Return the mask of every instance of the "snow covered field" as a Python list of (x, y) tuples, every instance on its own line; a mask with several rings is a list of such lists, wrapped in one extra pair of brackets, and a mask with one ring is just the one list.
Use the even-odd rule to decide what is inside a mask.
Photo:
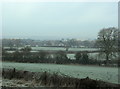
[(84, 78), (88, 77), (94, 79), (105, 81), (113, 83), (118, 83), (118, 68), (114, 67), (105, 67), (91, 66), (75, 65), (67, 65), (53, 64), (49, 64), (33, 63), (20, 63), (4, 62), (2, 64), (4, 69), (5, 68), (15, 68), (21, 70), (26, 70), (34, 72), (38, 72), (47, 71), (51, 73), (56, 72), (58, 72), (60, 74), (66, 75), (77, 78)]

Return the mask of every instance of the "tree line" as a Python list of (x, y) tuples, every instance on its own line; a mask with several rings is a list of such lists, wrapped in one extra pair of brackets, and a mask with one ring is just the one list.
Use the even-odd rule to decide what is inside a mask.
[[(42, 63), (48, 63), (65, 64), (73, 63), (86, 64), (99, 64), (99, 65), (103, 63), (106, 64), (114, 63), (115, 61), (115, 63), (119, 61), (118, 58), (119, 60), (119, 54), (118, 54), (120, 50), (118, 49), (120, 48), (119, 45), (119, 39), (120, 33), (119, 29), (118, 29), (114, 27), (109, 27), (111, 28), (105, 28), (101, 29), (96, 40), (96, 47), (100, 48), (100, 51), (103, 51), (99, 54), (101, 55), (105, 55), (106, 60), (104, 61), (93, 59), (90, 58), (88, 54), (89, 53), (85, 53), (77, 52), (75, 55), (75, 60), (71, 60), (71, 59), (67, 57), (67, 55), (66, 51), (61, 51), (54, 53), (56, 54), (51, 54), (47, 52), (41, 51), (33, 53), (29, 52), (31, 51), (31, 48), (30, 47), (26, 47), (22, 49), (21, 50), (21, 51), (16, 50), (14, 53), (9, 53), (5, 52), (5, 51), (3, 48), (2, 55), (3, 53), (2, 57), (3, 61), (8, 61), (25, 62)], [(112, 56), (116, 57), (116, 60), (111, 60), (111, 56)], [(117, 53), (117, 56), (116, 55)]]
[[(47, 63), (62, 64), (82, 64), (87, 65), (85, 64), (89, 65), (93, 65), (92, 64), (96, 65), (100, 65), (105, 63), (105, 61), (99, 60), (94, 59), (90, 58), (87, 52), (85, 53), (77, 52), (74, 57), (76, 58), (74, 60), (67, 57), (67, 53), (64, 51), (59, 51), (53, 54), (50, 53), (45, 51), (34, 52), (30, 52), (31, 50), (31, 48), (30, 47), (26, 47), (22, 49), (20, 50), (22, 51), (18, 51), (16, 50), (15, 52), (11, 53), (6, 52), (3, 48), (2, 55), (2, 60), (5, 61), (17, 62), (32, 63)], [(117, 62), (115, 61), (114, 61), (115, 63)]]

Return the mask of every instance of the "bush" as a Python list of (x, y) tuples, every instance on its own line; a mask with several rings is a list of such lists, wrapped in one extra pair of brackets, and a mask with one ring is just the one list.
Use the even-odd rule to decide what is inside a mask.
[(75, 55), (76, 61), (77, 62), (81, 64), (89, 64), (90, 61), (89, 58), (88, 54), (86, 53), (77, 52)]
[(60, 51), (55, 54), (54, 55), (55, 60), (57, 64), (61, 64), (66, 63), (68, 62), (68, 58), (65, 52), (61, 51)]

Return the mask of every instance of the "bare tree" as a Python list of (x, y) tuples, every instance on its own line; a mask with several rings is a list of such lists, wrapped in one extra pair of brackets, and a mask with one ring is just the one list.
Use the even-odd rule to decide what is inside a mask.
[(100, 48), (101, 51), (105, 53), (106, 61), (106, 63), (108, 63), (110, 55), (112, 55), (115, 51), (116, 53), (116, 51), (118, 48), (118, 36), (119, 30), (118, 29), (114, 27), (109, 27), (111, 28), (105, 28), (101, 30), (100, 31), (98, 34), (97, 43)]

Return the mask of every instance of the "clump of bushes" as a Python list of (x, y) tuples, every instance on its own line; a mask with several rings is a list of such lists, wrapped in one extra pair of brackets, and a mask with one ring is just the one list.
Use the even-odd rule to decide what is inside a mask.
[(87, 52), (81, 53), (82, 52), (77, 52), (75, 55), (76, 63), (82, 64), (86, 65), (85, 64), (93, 65), (92, 64), (96, 65), (100, 65), (105, 62), (101, 60), (97, 60), (93, 58), (90, 58)]
[[(84, 52), (77, 52), (75, 55), (75, 60), (73, 60), (67, 57), (67, 53), (64, 51), (58, 51), (55, 53), (50, 54), (49, 52), (45, 51), (34, 52), (30, 52), (31, 50), (32, 49), (28, 47), (24, 47), (26, 48), (21, 49), (21, 51), (16, 50), (15, 52), (11, 53), (6, 52), (3, 48), (2, 55), (2, 61), (7, 61), (18, 62), (33, 63), (48, 63), (63, 64), (82, 64), (87, 65), (85, 64), (89, 65), (87, 64), (92, 65), (92, 64), (94, 65), (98, 65), (105, 64), (105, 62), (103, 61), (94, 59), (89, 57), (88, 53), (86, 52), (82, 53)], [(118, 61), (112, 61), (108, 63), (114, 64), (118, 63), (116, 62)]]
[(4, 49), (2, 55), (2, 59), (3, 61), (7, 61), (22, 62), (37, 63), (49, 63), (64, 64), (71, 62), (70, 61), (67, 56), (65, 52), (63, 51), (59, 51), (53, 54), (49, 54), (51, 53), (44, 51), (34, 52), (36, 53), (29, 52), (32, 50), (28, 47), (21, 49), (21, 51), (16, 50), (15, 52), (11, 53), (5, 52), (5, 51)]
[(88, 54), (86, 53), (77, 52), (75, 55), (76, 61), (81, 64), (89, 64), (90, 62), (90, 60)]

